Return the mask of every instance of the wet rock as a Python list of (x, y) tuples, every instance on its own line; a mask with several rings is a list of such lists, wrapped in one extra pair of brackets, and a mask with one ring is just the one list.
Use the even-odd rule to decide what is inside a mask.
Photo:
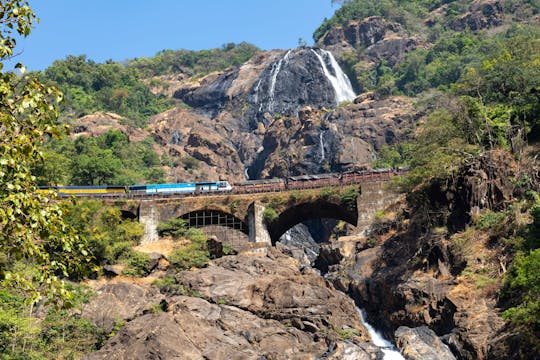
[(396, 344), (403, 356), (411, 360), (456, 360), (456, 359), (448, 347), (439, 339), (435, 333), (427, 327), (407, 328), (409, 327), (402, 326), (397, 329), (395, 336)]

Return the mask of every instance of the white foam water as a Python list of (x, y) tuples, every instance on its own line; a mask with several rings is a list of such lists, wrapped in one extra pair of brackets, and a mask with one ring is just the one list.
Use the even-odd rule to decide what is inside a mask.
[(321, 131), (319, 135), (319, 139), (321, 155), (321, 162), (324, 161), (325, 157), (324, 141), (323, 137), (324, 135), (324, 131)]
[(375, 330), (370, 324), (366, 322), (364, 312), (359, 307), (357, 309), (361, 317), (362, 322), (368, 331), (372, 339), (372, 342), (377, 346), (382, 347), (381, 351), (385, 354), (384, 356), (384, 360), (405, 360), (405, 358), (396, 350), (394, 345), (390, 342), (382, 337), (382, 335)]
[(276, 64), (274, 64), (271, 74), (271, 80), (269, 90), (269, 101), (268, 108), (270, 112), (273, 111), (274, 107), (274, 100), (275, 86), (277, 81), (277, 77), (281, 69), (283, 64), (287, 62), (290, 54), (292, 50), (288, 50), (282, 58), (280, 58)]
[[(352, 101), (356, 96), (349, 79), (337, 62), (331, 52), (321, 49), (316, 50), (312, 49), (310, 50), (316, 55), (320, 62), (325, 75), (332, 85), (336, 95), (335, 100), (337, 105), (338, 104), (344, 101)], [(333, 70), (334, 74), (330, 73), (325, 60), (324, 57), (327, 57)]]

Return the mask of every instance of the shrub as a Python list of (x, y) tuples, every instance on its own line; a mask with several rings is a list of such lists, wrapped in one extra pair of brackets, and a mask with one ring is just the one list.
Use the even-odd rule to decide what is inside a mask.
[(209, 252), (205, 249), (201, 247), (199, 243), (190, 243), (182, 248), (171, 253), (168, 259), (172, 265), (176, 268), (180, 270), (185, 270), (194, 267), (202, 267), (208, 263), (209, 259)]
[(474, 222), (477, 229), (484, 230), (484, 231), (489, 230), (495, 232), (499, 232), (504, 227), (506, 216), (506, 214), (489, 211), (484, 214), (480, 215)]
[(263, 219), (264, 219), (266, 223), (270, 223), (276, 220), (279, 216), (274, 208), (268, 206), (264, 209), (263, 214)]
[(150, 267), (150, 259), (148, 255), (134, 250), (130, 250), (126, 255), (125, 263), (127, 265), (123, 272), (124, 275), (135, 276), (139, 277), (148, 275), (152, 269)]
[(182, 219), (176, 218), (178, 219), (172, 219), (162, 223), (158, 224), (157, 229), (159, 236), (170, 236), (177, 239), (185, 235), (188, 230), (186, 221)]
[(189, 228), (185, 233), (185, 237), (191, 242), (180, 249), (174, 251), (168, 258), (172, 265), (178, 269), (183, 270), (193, 267), (202, 267), (208, 263), (210, 254), (207, 248), (206, 237), (202, 231), (194, 228)]
[(347, 209), (350, 210), (354, 210), (356, 207), (356, 200), (359, 194), (357, 189), (352, 187), (343, 191), (340, 197), (341, 202), (346, 205)]

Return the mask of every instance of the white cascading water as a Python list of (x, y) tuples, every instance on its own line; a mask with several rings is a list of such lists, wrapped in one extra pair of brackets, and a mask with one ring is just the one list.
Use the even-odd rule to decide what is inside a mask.
[(324, 131), (321, 131), (319, 135), (319, 140), (321, 152), (321, 163), (325, 158), (324, 140), (323, 138), (324, 132)]
[[(356, 96), (353, 89), (351, 84), (346, 74), (344, 73), (332, 54), (331, 52), (321, 49), (316, 50), (312, 49), (310, 50), (316, 55), (320, 62), (324, 73), (332, 85), (336, 94), (336, 105), (344, 101), (352, 101)], [(326, 63), (323, 56), (327, 56), (330, 61), (330, 64), (334, 71), (335, 75), (332, 75), (329, 71)], [(317, 52), (320, 51), (322, 55)]]
[(382, 352), (385, 354), (383, 360), (405, 360), (405, 358), (395, 349), (394, 345), (382, 337), (370, 324), (366, 322), (364, 312), (360, 308), (356, 308), (361, 317), (362, 322), (368, 331), (372, 339), (372, 341), (376, 346), (380, 347)]
[(274, 108), (274, 97), (275, 87), (277, 79), (277, 77), (282, 67), (283, 63), (286, 63), (290, 54), (292, 50), (288, 50), (283, 57), (279, 59), (279, 61), (275, 64), (274, 65), (271, 74), (271, 80), (269, 90), (269, 96), (268, 109), (271, 113), (272, 112)]

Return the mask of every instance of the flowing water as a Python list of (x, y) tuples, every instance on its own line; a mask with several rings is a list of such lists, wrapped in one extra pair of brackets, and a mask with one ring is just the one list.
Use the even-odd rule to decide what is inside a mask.
[[(312, 52), (316, 55), (320, 62), (325, 75), (332, 85), (336, 94), (336, 103), (338, 104), (344, 101), (352, 101), (356, 96), (347, 75), (343, 71), (333, 56), (331, 52), (320, 49), (315, 50), (311, 49)], [(329, 60), (333, 73), (329, 71), (325, 58), (325, 57)]]
[(283, 57), (279, 59), (279, 60), (274, 66), (271, 73), (271, 80), (269, 90), (269, 100), (268, 109), (271, 113), (272, 112), (274, 108), (274, 99), (275, 87), (277, 79), (277, 77), (282, 67), (283, 63), (286, 63), (290, 54), (292, 50), (288, 50)]
[(364, 325), (368, 331), (372, 339), (372, 341), (375, 345), (380, 347), (382, 352), (384, 353), (384, 360), (406, 360), (396, 349), (394, 345), (387, 340), (382, 337), (370, 324), (366, 322), (364, 312), (360, 308), (356, 308), (360, 314), (362, 321)]
[(324, 140), (323, 135), (324, 137), (324, 131), (321, 131), (319, 135), (319, 139), (321, 155), (321, 162), (324, 161), (325, 157)]

